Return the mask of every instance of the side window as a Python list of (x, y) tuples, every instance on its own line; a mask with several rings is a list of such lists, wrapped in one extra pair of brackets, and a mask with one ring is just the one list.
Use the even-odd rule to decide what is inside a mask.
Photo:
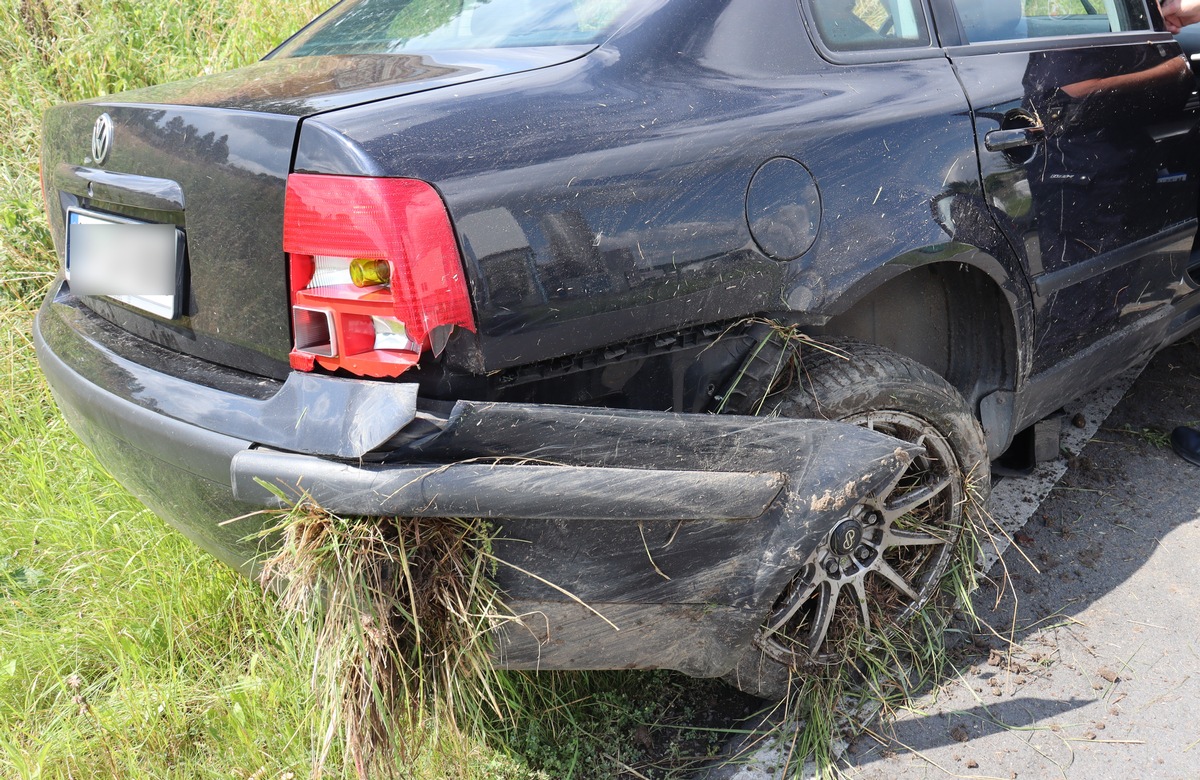
[(925, 47), (931, 44), (929, 32), (918, 0), (810, 0), (811, 11), (819, 35), (827, 47), (834, 51), (855, 51), (894, 48)]
[(1149, 30), (1151, 25), (1142, 0), (953, 0), (969, 42), (978, 42), (1048, 37), (1092, 35), (1114, 32)]

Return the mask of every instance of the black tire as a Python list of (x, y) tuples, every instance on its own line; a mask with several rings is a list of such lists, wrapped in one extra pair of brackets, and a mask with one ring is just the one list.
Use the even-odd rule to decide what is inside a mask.
[[(726, 678), (745, 692), (777, 699), (786, 693), (792, 675), (814, 666), (854, 662), (852, 648), (870, 647), (870, 633), (903, 631), (911, 618), (940, 594), (944, 575), (960, 550), (960, 535), (968, 520), (968, 507), (983, 505), (991, 484), (984, 434), (960, 394), (939, 375), (919, 363), (874, 345), (836, 339), (824, 345), (777, 337), (749, 356), (725, 400), (724, 412), (849, 421), (919, 444), (926, 450), (880, 495), (866, 499), (846, 515), (859, 520), (864, 543), (851, 555), (837, 556), (826, 541), (815, 551), (777, 600), (746, 656)], [(869, 640), (860, 642), (864, 626)]]

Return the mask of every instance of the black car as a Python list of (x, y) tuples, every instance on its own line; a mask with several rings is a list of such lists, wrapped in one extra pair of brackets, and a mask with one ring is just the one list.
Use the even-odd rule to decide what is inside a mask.
[(788, 670), (836, 660), (848, 628), (903, 620), (929, 601), (954, 555), (968, 506), (987, 497), (989, 464), (1047, 414), (1200, 325), (1200, 279), (1191, 260), (1197, 224), (1197, 104), (1189, 61), (1144, 0), (1011, 0), (344, 0), (254, 67), (52, 109), (45, 118), (42, 170), (55, 240), (64, 264), (35, 325), (38, 355), (66, 417), (112, 472), (161, 516), (226, 562), (251, 572), (257, 549), (237, 515), (302, 499), (349, 516), (474, 516), (495, 521), (497, 554), (521, 568), (499, 569), (496, 582), (526, 625), (498, 630), (497, 662), (524, 668), (671, 667), (769, 693)]

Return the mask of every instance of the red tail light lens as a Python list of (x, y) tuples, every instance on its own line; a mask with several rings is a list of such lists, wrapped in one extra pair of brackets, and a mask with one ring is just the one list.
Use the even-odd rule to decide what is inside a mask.
[(298, 370), (343, 369), (361, 376), (396, 377), (415, 364), (422, 351), (444, 343), (450, 329), (459, 326), (476, 331), (461, 260), (445, 206), (432, 186), (418, 180), (301, 174), (288, 177), (285, 202), (283, 241), (289, 260), (294, 342), (290, 364)]

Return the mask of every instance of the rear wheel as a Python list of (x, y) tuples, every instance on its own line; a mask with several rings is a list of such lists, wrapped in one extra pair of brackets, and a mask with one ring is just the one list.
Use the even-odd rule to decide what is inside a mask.
[(872, 646), (872, 638), (905, 631), (912, 617), (938, 597), (943, 579), (957, 555), (970, 503), (984, 501), (990, 480), (984, 435), (959, 393), (938, 375), (922, 365), (877, 346), (840, 340), (827, 348), (795, 341), (756, 353), (743, 368), (739, 382), (726, 400), (726, 411), (846, 421), (916, 444), (920, 450), (910, 465), (878, 493), (864, 499), (835, 524), (776, 601), (746, 656), (729, 677), (737, 687), (764, 696), (782, 696), (792, 673), (816, 666), (852, 662), (855, 652)]

